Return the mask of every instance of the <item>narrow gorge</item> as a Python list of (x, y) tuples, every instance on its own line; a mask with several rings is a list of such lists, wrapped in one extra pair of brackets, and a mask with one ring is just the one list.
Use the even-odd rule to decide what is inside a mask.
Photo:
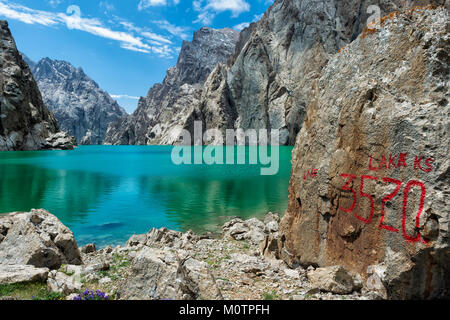
[(47, 108), (43, 102), (41, 94), (29, 67), (22, 57), (17, 49), (14, 39), (9, 29), (6, 21), (0, 20), (0, 112), (1, 116), (0, 129), (0, 151), (25, 150), (56, 149), (72, 149), (75, 142), (66, 132), (60, 131), (58, 123), (54, 116)]

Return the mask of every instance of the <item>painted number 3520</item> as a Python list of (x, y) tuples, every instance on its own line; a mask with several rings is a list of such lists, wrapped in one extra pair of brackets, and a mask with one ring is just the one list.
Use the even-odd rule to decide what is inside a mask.
[[(402, 233), (406, 241), (411, 242), (420, 242), (426, 243), (429, 242), (422, 238), (419, 231), (418, 231), (420, 223), (420, 216), (423, 210), (425, 197), (426, 193), (426, 189), (423, 183), (415, 180), (411, 180), (405, 185), (403, 193), (402, 216)], [(361, 217), (356, 212), (353, 216), (367, 224), (371, 223), (374, 213), (374, 199), (372, 195), (368, 194), (363, 191), (365, 181), (370, 180), (377, 180), (381, 179), (385, 184), (393, 184), (396, 186), (394, 191), (382, 198), (381, 203), (381, 218), (379, 223), (379, 227), (392, 232), (398, 232), (398, 229), (383, 222), (385, 215), (385, 206), (387, 202), (392, 200), (402, 188), (403, 183), (402, 181), (386, 177), (382, 178), (366, 175), (362, 175), (359, 190), (359, 196), (369, 199), (370, 203), (370, 213), (368, 218)], [(406, 231), (406, 211), (409, 193), (412, 187), (417, 187), (421, 189), (421, 192), (419, 209), (416, 215), (416, 224), (417, 234), (414, 236), (409, 235)], [(341, 177), (348, 179), (342, 189), (342, 190), (351, 191), (353, 195), (353, 201), (350, 207), (344, 208), (340, 207), (340, 210), (348, 213), (352, 213), (356, 205), (357, 198), (358, 196), (356, 191), (352, 189), (351, 184), (358, 176), (351, 174), (341, 174)]]

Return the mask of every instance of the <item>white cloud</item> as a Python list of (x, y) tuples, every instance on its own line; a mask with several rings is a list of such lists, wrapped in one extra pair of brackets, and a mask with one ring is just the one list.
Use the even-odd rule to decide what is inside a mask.
[(58, 18), (53, 14), (48, 12), (43, 11), (33, 10), (23, 6), (12, 4), (7, 4), (0, 1), (0, 14), (10, 19), (20, 20), (21, 21), (28, 24), (39, 24), (47, 26), (56, 25), (60, 22)]
[(156, 34), (146, 29), (135, 26), (133, 23), (126, 21), (123, 20), (118, 23), (123, 26), (128, 30), (131, 31), (136, 32), (142, 36), (143, 37), (149, 40), (149, 42), (150, 42), (154, 44), (162, 44), (160, 43), (172, 44), (172, 41), (165, 37), (161, 35)]
[(138, 5), (138, 10), (143, 10), (149, 7), (156, 6), (164, 6), (168, 3), (167, 2), (166, 0), (140, 0), (139, 4)]
[(199, 22), (205, 25), (210, 25), (212, 22), (215, 16), (215, 14), (208, 11), (204, 11), (200, 13), (199, 14), (197, 18), (194, 22), (195, 23), (199, 23)]
[(254, 15), (253, 23), (254, 22), (259, 21), (264, 15), (264, 13), (258, 15)]
[(107, 12), (115, 11), (115, 6), (112, 4), (106, 1), (102, 1), (99, 3), (99, 7), (103, 10), (104, 10), (104, 13), (109, 13)]
[(69, 16), (62, 13), (57, 14), (61, 21), (65, 23), (69, 28), (87, 32), (101, 37), (121, 42), (121, 47), (123, 48), (132, 50), (132, 48), (141, 50), (141, 52), (147, 52), (150, 46), (144, 43), (141, 38), (137, 37), (133, 35), (122, 31), (118, 31), (112, 30), (101, 25), (101, 22), (95, 19), (83, 18), (75, 15)]
[(208, 0), (208, 3), (205, 8), (208, 9), (212, 9), (216, 12), (231, 11), (233, 15), (233, 16), (237, 17), (240, 13), (245, 12), (250, 10), (250, 5), (244, 0)]
[(114, 99), (128, 99), (139, 100), (140, 98), (141, 97), (126, 95), (128, 94), (111, 94), (110, 96)]
[[(141, 11), (150, 7), (165, 6), (166, 6), (169, 4), (167, 0), (140, 0), (140, 1), (138, 5), (138, 10)], [(179, 4), (180, 0), (171, 0), (171, 3), (175, 6)]]
[(216, 14), (227, 11), (229, 11), (232, 13), (232, 17), (238, 17), (241, 13), (246, 12), (250, 10), (250, 5), (244, 0), (193, 0), (193, 9), (199, 13), (196, 22), (200, 22), (206, 25), (211, 24)]
[(153, 46), (152, 48), (152, 52), (160, 56), (160, 57), (164, 57), (168, 58), (173, 56), (172, 55), (174, 52), (174, 50), (167, 45), (162, 45), (164, 46)]
[(172, 42), (164, 37), (151, 32), (150, 32), (145, 31), (141, 32), (141, 35), (147, 38), (154, 41), (153, 43), (155, 42), (159, 43), (164, 42), (162, 43), (172, 44)]
[(47, 0), (47, 3), (54, 8), (58, 6), (58, 5), (62, 3), (62, 0)]
[(156, 20), (158, 21), (153, 21), (153, 23), (157, 24), (159, 28), (163, 29), (169, 32), (169, 33), (182, 39), (187, 39), (188, 37), (188, 33), (187, 35), (188, 28), (174, 25), (169, 22), (166, 20)]
[[(243, 22), (239, 24), (234, 26), (233, 29), (238, 30), (236, 31), (241, 31), (245, 28), (249, 26), (252, 23), (248, 22)], [(254, 15), (254, 20), (253, 18), (252, 22), (256, 22), (260, 20), (264, 15), (265, 14), (260, 14), (258, 15)]]
[(250, 25), (250, 23), (246, 22), (242, 22), (244, 23), (241, 23), (237, 25), (236, 25), (232, 28), (238, 31), (241, 31), (242, 30)]
[[(105, 26), (97, 19), (82, 17), (78, 7), (72, 7), (71, 10), (72, 15), (67, 15), (66, 13), (50, 12), (33, 9), (20, 5), (6, 3), (0, 0), (0, 16), (4, 16), (9, 19), (17, 20), (29, 24), (38, 24), (46, 26), (65, 26), (70, 29), (80, 30), (97, 36), (119, 42), (121, 48), (137, 52), (148, 53), (153, 53), (161, 57), (170, 57), (176, 51), (168, 45), (172, 45), (172, 41), (165, 37), (151, 32), (145, 29), (137, 27), (128, 22), (123, 21), (119, 23), (127, 30), (123, 31), (114, 30)], [(182, 31), (185, 30), (165, 22), (164, 26), (169, 32), (183, 36)]]

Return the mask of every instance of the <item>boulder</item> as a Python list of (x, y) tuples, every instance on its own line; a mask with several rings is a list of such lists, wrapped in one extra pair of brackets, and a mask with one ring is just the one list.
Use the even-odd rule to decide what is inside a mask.
[(130, 248), (135, 247), (139, 248), (145, 245), (146, 246), (160, 248), (168, 247), (177, 248), (187, 248), (194, 243), (199, 240), (199, 237), (190, 230), (184, 233), (167, 229), (164, 227), (159, 229), (153, 228), (146, 234), (135, 234), (127, 241), (126, 246)]
[(278, 229), (278, 225), (279, 217), (274, 214), (270, 213), (265, 217), (264, 222), (256, 218), (252, 218), (244, 221), (240, 218), (234, 218), (223, 225), (222, 229), (222, 233), (224, 238), (231, 238), (237, 240), (248, 240), (253, 244), (258, 245), (262, 243), (269, 234), (276, 233)]
[(63, 264), (73, 264), (78, 265), (82, 263), (80, 253), (72, 232), (58, 220), (55, 216), (42, 209), (37, 210), (33, 209), (29, 212), (18, 212), (0, 217), (0, 231), (4, 237), (0, 244), (0, 264), (32, 265), (36, 267), (46, 267), (52, 269), (57, 269)]
[(61, 131), (54, 134), (52, 134), (47, 138), (46, 139), (41, 146), (41, 149), (58, 150), (72, 150), (77, 144), (75, 137), (71, 136), (66, 132), (62, 131)]
[(48, 274), (47, 285), (48, 290), (52, 292), (58, 292), (67, 295), (74, 293), (82, 289), (82, 284), (74, 278), (64, 273), (53, 270)]
[(386, 267), (383, 263), (378, 265), (372, 265), (367, 268), (367, 273), (368, 277), (366, 281), (364, 289), (369, 292), (373, 292), (381, 298), (384, 299), (388, 299), (387, 291), (385, 283), (386, 275)]
[(129, 239), (126, 244), (127, 247), (134, 247), (140, 245), (145, 245), (147, 240), (147, 235), (145, 234), (133, 234)]
[[(449, 32), (449, 12), (444, 8), (421, 7), (403, 12), (395, 12), (375, 22), (374, 28), (368, 28), (350, 44), (331, 57), (320, 78), (313, 84), (304, 125), (297, 137), (293, 152), (288, 208), (280, 224), (279, 246), (284, 251), (279, 254), (289, 264), (326, 266), (341, 265), (351, 271), (357, 272), (367, 280), (366, 268), (384, 262), (386, 269), (385, 281), (388, 298), (397, 299), (424, 298), (448, 298), (450, 293), (449, 200), (449, 136), (448, 132), (449, 96), (448, 58), (450, 49)], [(312, 169), (317, 169), (317, 177), (307, 176)]]
[(232, 253), (231, 256), (230, 262), (235, 265), (239, 271), (242, 271), (246, 273), (260, 274), (264, 272), (269, 266), (269, 264), (263, 261), (257, 257), (239, 253)]
[(81, 252), (86, 254), (95, 252), (97, 251), (96, 247), (94, 243), (90, 243), (92, 244), (88, 244), (84, 246), (80, 249)]
[(190, 257), (188, 257), (179, 263), (178, 277), (183, 295), (182, 294), (183, 299), (195, 300), (199, 299), (204, 300), (222, 300), (223, 298), (219, 288), (213, 275), (211, 272), (207, 263), (199, 261)]
[(144, 247), (133, 260), (131, 264), (130, 269), (124, 281), (119, 284), (118, 291), (118, 295), (119, 299), (134, 300), (159, 299), (172, 298), (177, 295), (177, 285), (175, 281), (177, 272), (176, 259), (174, 255), (169, 258), (162, 250), (146, 247)]
[(259, 247), (260, 254), (266, 258), (266, 259), (271, 260), (280, 259), (278, 243), (278, 237), (271, 234), (267, 236), (266, 236), (263, 242), (262, 241)]
[(311, 289), (318, 289), (322, 291), (335, 293), (336, 294), (348, 294), (352, 292), (361, 288), (360, 283), (357, 279), (354, 279), (350, 273), (342, 266), (330, 266), (332, 267), (318, 268), (307, 272), (307, 277), (310, 283)]
[(29, 282), (45, 282), (48, 276), (49, 270), (48, 268), (38, 268), (28, 265), (0, 265), (0, 284), (9, 284)]
[(120, 299), (154, 300), (169, 299), (175, 300), (210, 299), (217, 299), (222, 297), (207, 264), (196, 260), (188, 256), (183, 256), (184, 254), (182, 250), (175, 253), (168, 249), (151, 248), (146, 246), (137, 252), (136, 256), (132, 261), (129, 271), (124, 280), (119, 284), (118, 291), (118, 295)]

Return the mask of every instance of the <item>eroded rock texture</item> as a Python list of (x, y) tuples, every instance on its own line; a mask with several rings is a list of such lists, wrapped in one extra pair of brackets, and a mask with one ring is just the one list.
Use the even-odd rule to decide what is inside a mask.
[[(382, 0), (376, 1), (357, 0), (283, 1), (275, 1), (260, 20), (241, 32), (234, 56), (226, 65), (219, 65), (211, 74), (205, 84), (200, 102), (196, 105), (185, 126), (193, 135), (193, 121), (202, 121), (204, 129), (219, 128), (223, 133), (227, 128), (260, 129), (280, 129), (280, 144), (294, 145), (296, 135), (301, 129), (305, 115), (305, 109), (309, 101), (313, 83), (320, 75), (322, 70), (330, 58), (341, 48), (355, 39), (366, 26), (368, 19), (375, 11), (368, 10), (370, 5), (378, 6), (382, 15), (414, 3), (406, 1), (395, 0), (389, 1)], [(418, 5), (430, 1), (417, 1), (413, 4)], [(440, 4), (446, 1), (433, 1)]]
[(201, 96), (203, 83), (216, 65), (221, 62), (225, 62), (232, 54), (239, 36), (239, 32), (229, 29), (217, 30), (205, 27), (194, 33), (193, 42), (184, 41), (181, 50), (176, 66), (167, 70), (166, 76), (162, 84), (156, 84), (149, 91), (146, 97), (140, 99), (137, 110), (131, 115), (118, 122), (111, 124), (108, 129), (105, 144), (174, 144), (178, 142), (181, 130), (193, 108), (198, 102)]
[(0, 217), (0, 265), (30, 265), (40, 268), (58, 269), (63, 264), (75, 264), (77, 265), (82, 263), (80, 253), (72, 232), (65, 226), (54, 216), (48, 212), (42, 209), (37, 210), (33, 209), (29, 212), (16, 212)]
[(74, 140), (65, 133), (59, 130), (58, 124), (52, 113), (48, 110), (44, 104), (40, 93), (29, 67), (23, 59), (17, 49), (13, 38), (6, 21), (0, 21), (0, 151), (19, 150), (60, 149), (73, 149)]
[[(177, 67), (168, 70), (166, 79), (162, 85), (155, 85), (149, 92), (146, 98), (140, 101), (138, 110), (124, 121), (110, 126), (106, 142), (113, 144), (176, 144), (180, 142), (181, 128), (187, 129), (193, 137), (194, 121), (201, 121), (203, 130), (217, 128), (223, 133), (228, 129), (280, 129), (280, 144), (293, 145), (304, 120), (306, 106), (309, 102), (312, 83), (317, 79), (330, 58), (341, 48), (357, 38), (358, 34), (366, 27), (368, 18), (376, 12), (369, 10), (369, 6), (378, 6), (381, 16), (408, 6), (432, 3), (443, 4), (446, 0), (422, 1), (390, 0), (290, 0), (277, 0), (267, 11), (261, 20), (252, 24), (241, 32), (233, 55), (228, 59), (235, 44), (229, 43), (222, 55), (217, 58), (218, 49), (205, 56), (191, 53), (204, 52), (205, 42), (195, 40), (208, 29), (198, 32), (191, 44), (185, 43)], [(208, 46), (217, 46), (217, 39)], [(199, 68), (206, 63), (208, 68)], [(231, 35), (229, 39), (234, 39), (235, 35)]]
[[(280, 224), (280, 255), (291, 264), (327, 266), (341, 265), (366, 277), (367, 268), (378, 279), (371, 279), (373, 284), (383, 284), (388, 298), (425, 298), (448, 297), (450, 287), (449, 210), (449, 110), (449, 17), (448, 10), (442, 7), (438, 9), (418, 9), (392, 14), (381, 19), (381, 29), (377, 31), (366, 30), (352, 43), (333, 56), (318, 80), (313, 83), (310, 102), (307, 106), (304, 125), (297, 137), (293, 154), (288, 209)], [(306, 174), (318, 168), (318, 177)]]
[(48, 58), (44, 58), (31, 67), (35, 79), (41, 92), (45, 104), (54, 114), (61, 128), (74, 136), (79, 144), (102, 144), (105, 137), (107, 128), (110, 123), (118, 120), (127, 115), (124, 109), (120, 107), (116, 101), (112, 99), (110, 95), (99, 87), (97, 83), (87, 76), (81, 68), (76, 68), (66, 61), (53, 60)]

